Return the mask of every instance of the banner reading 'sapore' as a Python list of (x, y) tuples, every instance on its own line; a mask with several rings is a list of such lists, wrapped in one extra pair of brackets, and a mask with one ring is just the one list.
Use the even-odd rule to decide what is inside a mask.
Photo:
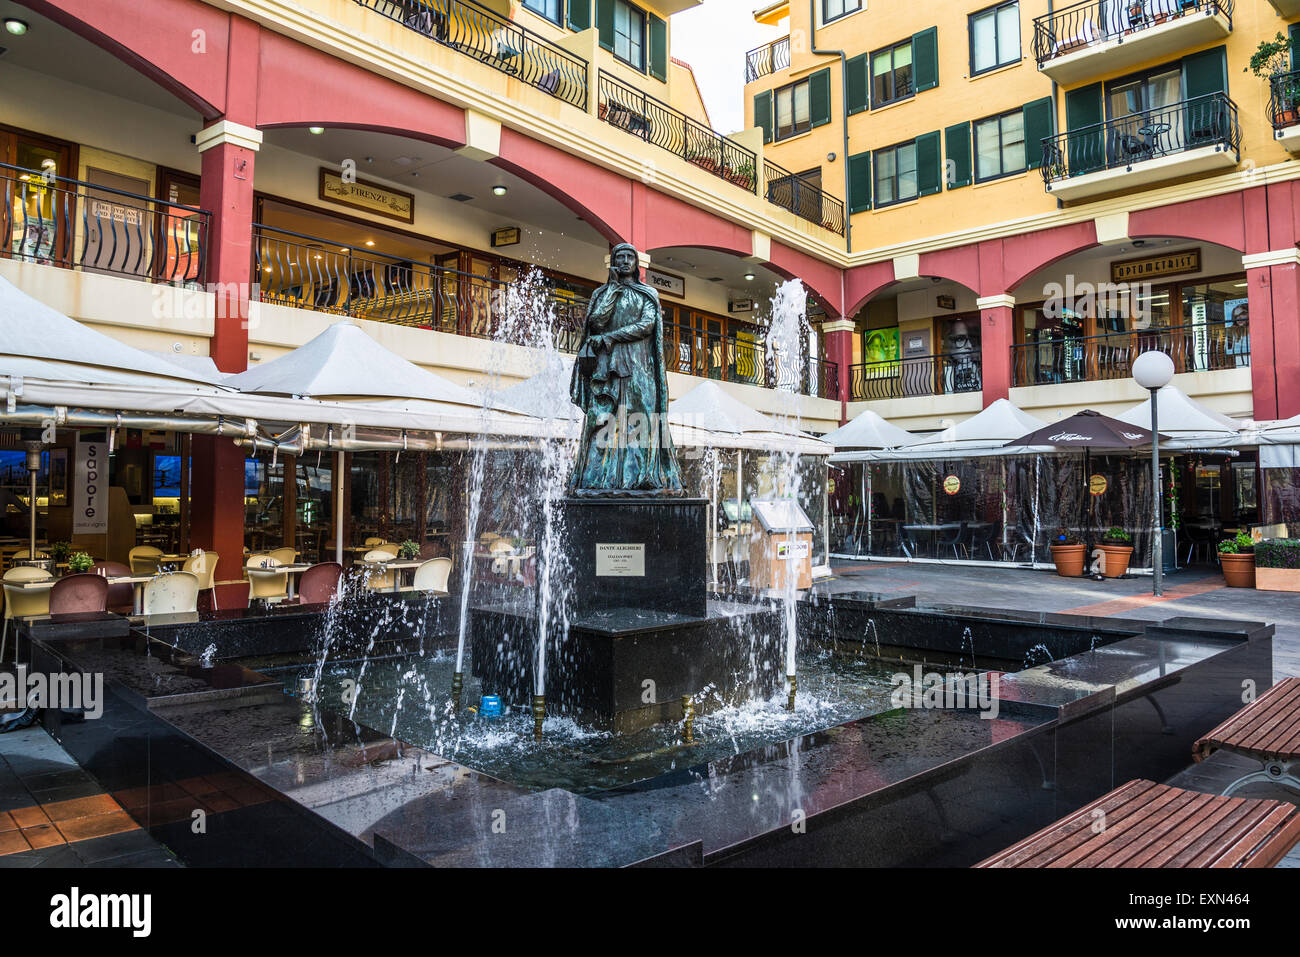
[(78, 434), (74, 475), (73, 516), (73, 534), (105, 534), (107, 530), (107, 465), (106, 444), (103, 440), (103, 432), (91, 438)]

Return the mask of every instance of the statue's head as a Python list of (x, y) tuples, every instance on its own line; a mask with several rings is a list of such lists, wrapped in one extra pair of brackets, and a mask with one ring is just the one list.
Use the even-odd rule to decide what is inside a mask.
[(610, 259), (611, 267), (621, 279), (632, 278), (639, 279), (639, 256), (635, 247), (627, 243), (622, 243), (615, 246), (611, 252)]

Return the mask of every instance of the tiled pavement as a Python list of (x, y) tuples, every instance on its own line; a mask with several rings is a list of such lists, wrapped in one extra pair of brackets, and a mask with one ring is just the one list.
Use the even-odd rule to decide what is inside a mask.
[(40, 726), (0, 735), (0, 867), (179, 867), (175, 858), (140, 827), (115, 796), (106, 793)]

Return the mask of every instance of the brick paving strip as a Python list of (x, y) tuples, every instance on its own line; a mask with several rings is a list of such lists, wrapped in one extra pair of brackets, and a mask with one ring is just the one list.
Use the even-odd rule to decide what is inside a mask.
[(1225, 589), (1227, 586), (1222, 576), (1214, 575), (1166, 589), (1160, 598), (1150, 594), (1136, 595), (1118, 598), (1096, 603), (1063, 609), (1058, 613), (1098, 617), (1110, 617), (1123, 614), (1138, 608), (1175, 600), (1193, 597)]
[(100, 794), (46, 804), (0, 811), (0, 856), (92, 839), (139, 829), (139, 825), (110, 794)]

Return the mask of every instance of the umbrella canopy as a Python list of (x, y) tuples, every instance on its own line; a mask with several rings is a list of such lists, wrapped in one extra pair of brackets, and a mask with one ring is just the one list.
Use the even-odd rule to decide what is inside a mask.
[(1044, 426), (1007, 444), (1011, 446), (1046, 446), (1061, 449), (1071, 448), (1086, 449), (1129, 449), (1152, 444), (1150, 431), (1104, 415), (1092, 410), (1085, 410), (1058, 422)]
[(793, 434), (795, 430), (785, 428), (775, 419), (744, 404), (714, 382), (706, 380), (684, 395), (670, 402), (668, 410), (670, 422), (713, 431), (737, 434), (758, 432), (767, 433), (785, 432)]
[(957, 457), (1001, 455), (1047, 451), (1041, 448), (1012, 449), (1007, 444), (1027, 430), (1043, 427), (1045, 423), (1023, 411), (1006, 399), (998, 399), (980, 412), (958, 424), (935, 434), (920, 437), (899, 448), (875, 451), (869, 450), (842, 452), (832, 457), (833, 464), (861, 461), (903, 461)]
[[(1162, 437), (1168, 436), (1172, 447), (1207, 448), (1241, 444), (1243, 424), (1211, 409), (1192, 399), (1173, 385), (1167, 385), (1157, 392), (1158, 421)], [(1117, 416), (1118, 421), (1141, 428), (1151, 422), (1151, 399), (1147, 400)]]
[(915, 442), (917, 438), (914, 434), (891, 424), (873, 411), (866, 410), (846, 424), (822, 437), (823, 441), (835, 446), (836, 450), (861, 449), (884, 449), (895, 448)]

